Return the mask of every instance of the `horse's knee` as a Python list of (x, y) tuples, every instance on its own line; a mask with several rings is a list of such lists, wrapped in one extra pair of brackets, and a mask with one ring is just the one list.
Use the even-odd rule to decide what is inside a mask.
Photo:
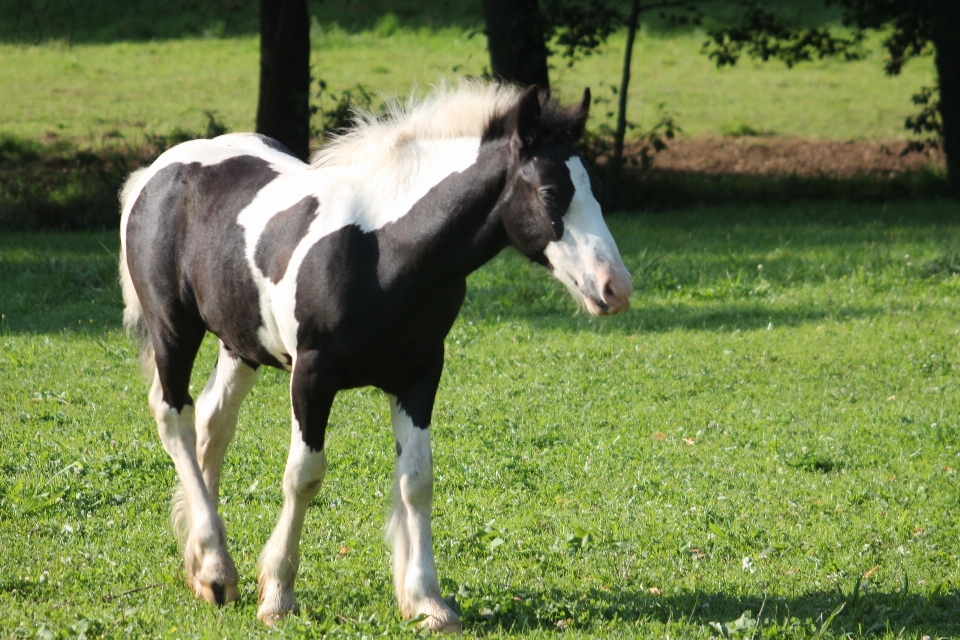
[(185, 405), (179, 410), (162, 403), (155, 412), (155, 416), (161, 441), (168, 454), (177, 462), (183, 452), (195, 450), (196, 435), (194, 425), (194, 411), (192, 405)]
[(431, 465), (427, 462), (415, 465), (402, 465), (398, 474), (398, 488), (402, 499), (405, 504), (412, 506), (420, 506), (429, 504), (432, 500), (433, 490), (433, 477)]
[(325, 451), (306, 453), (291, 459), (284, 475), (284, 491), (293, 498), (309, 500), (313, 498), (320, 489), (328, 466)]

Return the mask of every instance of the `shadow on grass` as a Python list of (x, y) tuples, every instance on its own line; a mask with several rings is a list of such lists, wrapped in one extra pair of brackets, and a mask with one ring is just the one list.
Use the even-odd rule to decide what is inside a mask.
[(117, 331), (121, 329), (122, 302), (117, 272), (118, 238), (115, 232), (85, 233), (39, 233), (0, 234), (0, 335), (17, 333), (34, 334), (56, 333), (66, 329), (85, 332)]
[[(117, 194), (128, 174), (139, 166), (149, 165), (165, 148), (186, 140), (217, 135), (212, 115), (206, 131), (191, 132), (177, 129), (165, 136), (149, 135), (142, 146), (112, 145), (96, 149), (85, 149), (59, 139), (47, 145), (9, 135), (0, 135), (0, 230), (81, 230), (114, 229), (119, 227)], [(864, 176), (846, 179), (828, 177), (729, 175), (671, 171), (658, 169), (625, 175), (619, 191), (621, 197), (617, 209), (642, 212), (667, 212), (704, 205), (734, 204), (740, 206), (794, 205), (800, 202), (883, 202), (906, 198), (942, 198), (948, 194), (943, 172), (928, 168), (892, 177)], [(696, 224), (720, 224), (731, 219), (731, 213), (727, 212), (718, 220), (697, 220)], [(835, 222), (837, 215), (824, 212), (814, 217), (827, 224)], [(854, 221), (847, 215), (847, 224)]]
[[(960, 271), (960, 236), (955, 229), (957, 206), (945, 200), (916, 200), (883, 206), (826, 205), (807, 207), (728, 206), (690, 209), (673, 215), (613, 216), (610, 227), (621, 230), (621, 245), (638, 287), (632, 310), (611, 318), (594, 318), (577, 309), (569, 294), (543, 270), (517, 255), (505, 255), (470, 282), (461, 314), (463, 321), (486, 325), (517, 323), (534, 330), (628, 334), (688, 329), (709, 331), (766, 329), (836, 320), (871, 318), (895, 310), (872, 298), (831, 300), (827, 293), (783, 297), (780, 293), (842, 277), (859, 269), (900, 281), (943, 278)], [(117, 277), (118, 236), (115, 230), (92, 233), (0, 233), (0, 327), (0, 332), (47, 333), (82, 327), (86, 330), (119, 330), (122, 306)], [(893, 250), (900, 237), (926, 242), (939, 237), (945, 253), (937, 264), (919, 262), (907, 272), (906, 259)], [(762, 255), (764, 280), (756, 276), (756, 254)], [(643, 257), (650, 246), (656, 260)]]
[(120, 216), (118, 194), (129, 173), (138, 167), (149, 165), (171, 144), (204, 135), (175, 130), (171, 137), (151, 136), (149, 143), (136, 147), (124, 145), (107, 146), (97, 149), (84, 149), (62, 139), (48, 145), (6, 134), (0, 135), (0, 231), (51, 230), (87, 230), (118, 229)]
[(956, 638), (960, 632), (960, 619), (956, 615), (960, 600), (957, 591), (940, 588), (930, 597), (912, 594), (904, 589), (892, 592), (865, 590), (852, 583), (834, 592), (814, 592), (798, 596), (781, 597), (774, 594), (737, 596), (714, 592), (689, 592), (666, 596), (655, 595), (644, 589), (590, 589), (579, 592), (505, 593), (490, 597), (470, 597), (463, 600), (462, 611), (465, 630), (478, 634), (508, 632), (515, 633), (536, 629), (557, 631), (602, 628), (609, 624), (626, 625), (652, 623), (706, 628), (712, 634), (716, 630), (724, 637), (736, 632), (735, 621), (748, 626), (739, 630), (752, 635), (756, 631), (777, 631), (786, 636), (808, 637), (818, 634), (852, 635), (857, 636), (886, 632)]
[[(139, 0), (116, 2), (109, 0), (89, 0), (79, 3), (68, 0), (49, 0), (43, 4), (14, 2), (0, 3), (0, 40), (33, 43), (54, 39), (72, 43), (121, 41), (192, 37), (218, 37), (242, 35), (257, 35), (259, 31), (257, 3), (249, 0), (167, 0), (162, 3)], [(483, 25), (482, 4), (473, 0), (447, 0), (429, 3), (418, 0), (366, 0), (362, 2), (324, 2), (320, 0), (307, 0), (308, 13), (324, 25), (336, 24), (349, 31), (377, 30), (382, 17), (388, 13), (395, 15), (400, 25), (410, 29), (454, 27), (478, 31)], [(831, 7), (812, 7), (809, 0), (781, 0), (771, 9), (792, 22), (806, 26), (817, 26), (838, 22), (840, 11)], [(665, 35), (690, 32), (697, 28), (692, 22), (680, 24), (655, 12), (644, 12), (641, 18), (645, 32)], [(725, 24), (740, 17), (741, 9), (721, 2), (712, 2), (706, 18), (706, 25)]]
[(746, 331), (824, 322), (840, 319), (849, 320), (875, 317), (888, 312), (882, 307), (875, 305), (843, 306), (839, 308), (801, 304), (790, 305), (761, 301), (727, 301), (698, 304), (660, 302), (650, 306), (636, 306), (625, 313), (613, 318), (592, 318), (582, 311), (575, 312), (571, 301), (568, 314), (555, 309), (546, 315), (522, 308), (499, 306), (494, 299), (484, 304), (477, 304), (475, 308), (464, 309), (463, 316), (466, 321), (479, 321), (498, 316), (502, 322), (522, 322), (525, 326), (535, 330), (580, 332), (584, 330), (607, 334), (629, 335), (641, 332), (665, 332), (688, 329), (709, 331), (736, 330)]
[(849, 178), (839, 178), (827, 176), (720, 174), (656, 169), (628, 174), (623, 177), (615, 207), (628, 210), (668, 211), (705, 204), (713, 205), (734, 203), (739, 204), (781, 205), (802, 202), (833, 200), (847, 202), (882, 202), (895, 199), (945, 197), (949, 194), (944, 171), (928, 167), (919, 170), (900, 173), (892, 177), (876, 175), (865, 175)]
[[(0, 3), (0, 41), (36, 44), (44, 41), (61, 40), (70, 43), (100, 43), (198, 37), (216, 38), (236, 36), (254, 36), (259, 34), (258, 3), (247, 0), (218, 1), (170, 0), (160, 3), (143, 0), (128, 0), (119, 3), (108, 0), (87, 0), (81, 4), (67, 0), (50, 0), (41, 6), (14, 2)], [(482, 5), (468, 0), (447, 0), (443, 2), (427, 3), (410, 0), (373, 0), (361, 2), (324, 2), (320, 0), (307, 0), (308, 14), (323, 25), (336, 25), (350, 32), (369, 30), (384, 32), (380, 22), (383, 16), (389, 13), (395, 17), (383, 35), (388, 37), (398, 26), (410, 29), (456, 27), (464, 29), (478, 29), (483, 25)]]

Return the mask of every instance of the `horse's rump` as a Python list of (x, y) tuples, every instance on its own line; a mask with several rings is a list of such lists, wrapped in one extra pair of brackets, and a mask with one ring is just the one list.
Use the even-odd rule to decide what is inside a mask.
[[(257, 333), (262, 323), (260, 317), (260, 294), (247, 262), (244, 229), (237, 222), (238, 214), (248, 206), (262, 189), (280, 175), (266, 159), (240, 153), (213, 164), (173, 161), (125, 189), (127, 199), (136, 194), (135, 202), (124, 202), (122, 277), (130, 325), (146, 326), (148, 332), (180, 330), (174, 318), (190, 317), (218, 336), (232, 349), (249, 360), (279, 366), (284, 366), (261, 346)], [(145, 322), (140, 321), (145, 306), (150, 309)]]

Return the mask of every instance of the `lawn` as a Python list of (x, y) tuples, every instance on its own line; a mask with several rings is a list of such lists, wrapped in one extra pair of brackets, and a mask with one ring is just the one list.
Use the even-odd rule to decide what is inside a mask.
[[(472, 277), (467, 302), (447, 342), (447, 365), (435, 413), (435, 535), (442, 589), (462, 608), (467, 635), (548, 637), (564, 629), (581, 637), (707, 637), (740, 632), (755, 638), (960, 636), (958, 478), (960, 463), (960, 228), (952, 202), (916, 201), (882, 205), (808, 204), (777, 208), (711, 207), (660, 215), (611, 216), (609, 222), (637, 286), (631, 312), (601, 321), (576, 313), (567, 293), (549, 275), (508, 251)], [(287, 374), (266, 370), (241, 412), (239, 432), (227, 460), (220, 504), (241, 578), (241, 602), (220, 611), (196, 601), (180, 583), (181, 564), (167, 514), (175, 475), (149, 416), (133, 349), (121, 333), (113, 233), (0, 235), (0, 634), (12, 637), (237, 637), (265, 635), (256, 619), (255, 561), (281, 507), (280, 481), (288, 438)], [(393, 460), (385, 398), (375, 389), (340, 394), (331, 419), (328, 479), (307, 517), (298, 586), (303, 615), (279, 626), (279, 636), (417, 634), (398, 620), (382, 533)], [(199, 389), (216, 353), (211, 341), (203, 349), (193, 387)]]
[[(94, 147), (124, 142), (138, 146), (151, 134), (167, 134), (176, 129), (202, 132), (210, 110), (231, 130), (252, 130), (256, 111), (259, 50), (256, 36), (240, 36), (68, 45), (60, 40), (39, 45), (0, 44), (0, 133), (28, 139), (67, 140)], [(900, 77), (886, 79), (882, 70), (883, 51), (876, 37), (868, 43), (866, 59), (858, 62), (823, 61), (786, 69), (782, 64), (742, 61), (737, 67), (718, 70), (700, 50), (706, 35), (701, 31), (667, 32), (644, 28), (637, 42), (628, 117), (641, 126), (630, 133), (633, 137), (670, 113), (687, 136), (717, 136), (747, 130), (768, 134), (821, 138), (884, 140), (905, 138), (904, 118), (916, 110), (909, 97), (923, 86), (936, 84), (931, 55), (909, 63)], [(328, 83), (328, 96), (362, 84), (386, 97), (406, 97), (412, 90), (463, 75), (481, 75), (489, 66), (485, 36), (478, 30), (457, 26), (351, 31), (315, 21), (312, 33), (313, 76)], [(598, 55), (585, 58), (570, 67), (558, 56), (552, 58), (554, 87), (568, 102), (578, 98), (584, 86), (592, 86), (596, 100), (591, 127), (613, 123), (625, 35), (616, 33)], [(333, 106), (328, 98), (314, 101), (324, 110)]]

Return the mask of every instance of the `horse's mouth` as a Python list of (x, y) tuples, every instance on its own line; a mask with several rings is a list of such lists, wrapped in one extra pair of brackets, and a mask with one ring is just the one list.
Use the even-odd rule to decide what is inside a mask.
[(589, 296), (584, 296), (584, 303), (588, 312), (592, 315), (601, 316), (610, 315), (614, 315), (628, 309), (630, 305), (628, 297), (619, 298), (613, 301), (609, 302), (597, 297)]

